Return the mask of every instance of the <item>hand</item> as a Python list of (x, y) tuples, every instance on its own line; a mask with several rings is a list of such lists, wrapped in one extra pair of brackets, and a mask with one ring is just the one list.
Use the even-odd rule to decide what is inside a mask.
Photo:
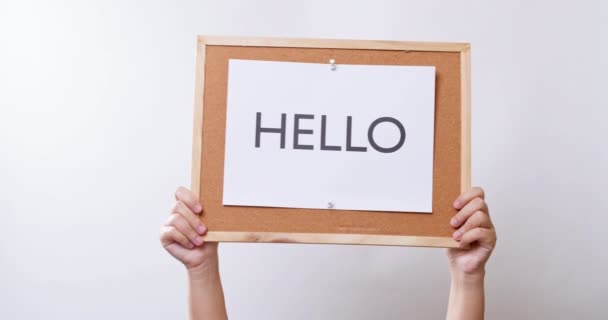
[(457, 230), (453, 234), (453, 238), (459, 242), (460, 248), (446, 250), (452, 274), (465, 275), (479, 275), (483, 277), (485, 273), (485, 265), (489, 258), (496, 244), (496, 232), (489, 215), (488, 207), (485, 201), (485, 197), (483, 189), (476, 187), (463, 193), (455, 200), (454, 207), (460, 211), (450, 220), (451, 226)]
[(183, 187), (179, 187), (175, 193), (176, 202), (172, 209), (169, 217), (165, 223), (161, 228), (160, 239), (162, 246), (175, 258), (183, 263), (190, 272), (206, 268), (210, 265), (217, 265), (217, 243), (205, 243), (202, 237), (207, 231), (206, 226), (200, 221), (199, 216), (204, 211), (196, 196), (189, 190)]

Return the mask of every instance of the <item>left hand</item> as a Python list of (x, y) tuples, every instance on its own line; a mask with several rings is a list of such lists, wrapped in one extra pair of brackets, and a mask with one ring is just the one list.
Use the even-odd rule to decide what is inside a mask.
[(454, 202), (454, 207), (460, 211), (451, 219), (450, 224), (455, 230), (452, 237), (459, 242), (460, 248), (448, 249), (447, 252), (451, 272), (463, 275), (479, 275), (483, 276), (485, 272), (485, 265), (489, 258), (496, 244), (496, 232), (489, 215), (488, 207), (485, 201), (485, 195), (483, 189), (476, 187), (461, 194)]
[(179, 187), (175, 193), (175, 203), (166, 222), (161, 228), (160, 239), (162, 246), (175, 258), (184, 264), (190, 273), (202, 270), (210, 270), (209, 266), (216, 266), (218, 262), (218, 247), (217, 243), (208, 243), (204, 242), (203, 237), (207, 231), (207, 227), (201, 222), (200, 218), (203, 208), (196, 195), (184, 187)]

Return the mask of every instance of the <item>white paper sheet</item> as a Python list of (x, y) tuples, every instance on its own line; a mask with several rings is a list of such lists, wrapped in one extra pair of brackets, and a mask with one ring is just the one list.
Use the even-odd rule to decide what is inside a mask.
[[(384, 211), (432, 212), (432, 200), (434, 123), (435, 68), (427, 66), (340, 65), (338, 60), (336, 70), (332, 71), (329, 64), (236, 60), (229, 60), (229, 68), (223, 201), (224, 205), (277, 207)], [(405, 139), (401, 147), (393, 152), (380, 152), (373, 148), (368, 138), (369, 127), (375, 119), (390, 117), (400, 122), (405, 132)], [(395, 122), (383, 121), (375, 126), (372, 139), (379, 149), (398, 146), (402, 133)], [(313, 130), (312, 134), (299, 133), (299, 144), (312, 145), (313, 150), (294, 149), (294, 114), (314, 115), (314, 119), (301, 118), (299, 122), (300, 130)], [(281, 148), (281, 133), (259, 131), (259, 147), (256, 147), (256, 116), (260, 113), (260, 128), (281, 128), (282, 113), (286, 114), (285, 137), (285, 148)], [(326, 145), (339, 146), (342, 151), (320, 150), (322, 114), (326, 116)], [(351, 146), (366, 147), (366, 152), (346, 151), (347, 139), (347, 116), (351, 116)]]

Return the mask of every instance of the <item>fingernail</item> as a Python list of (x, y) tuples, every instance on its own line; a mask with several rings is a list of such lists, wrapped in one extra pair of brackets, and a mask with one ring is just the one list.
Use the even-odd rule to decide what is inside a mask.
[(453, 205), (455, 208), (459, 209), (461, 205), (460, 201), (458, 200), (456, 200)]
[(456, 218), (452, 218), (450, 222), (450, 223), (453, 227), (457, 227), (458, 222)]
[(461, 235), (461, 232), (457, 230), (457, 232), (456, 230), (453, 234), (453, 238), (455, 239), (459, 239)]
[(206, 230), (206, 229), (203, 225), (199, 225), (196, 229), (199, 234), (204, 234)]
[(202, 206), (200, 204), (196, 204), (194, 208), (194, 209), (196, 213), (200, 213), (202, 210)]
[(203, 242), (203, 238), (199, 236), (197, 236), (194, 240), (194, 241), (196, 245), (201, 245)]

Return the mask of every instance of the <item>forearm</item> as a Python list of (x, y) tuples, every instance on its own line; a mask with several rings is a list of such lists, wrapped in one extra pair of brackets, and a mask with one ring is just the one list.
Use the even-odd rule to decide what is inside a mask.
[(484, 271), (474, 274), (465, 274), (453, 271), (449, 297), (449, 301), (446, 320), (457, 320), (464, 319), (479, 320), (484, 319), (484, 309), (485, 305), (484, 298), (484, 283), (485, 273)]
[(227, 316), (222, 286), (219, 271), (219, 267), (217, 257), (194, 270), (188, 270), (189, 284), (189, 298), (190, 320), (226, 320)]

